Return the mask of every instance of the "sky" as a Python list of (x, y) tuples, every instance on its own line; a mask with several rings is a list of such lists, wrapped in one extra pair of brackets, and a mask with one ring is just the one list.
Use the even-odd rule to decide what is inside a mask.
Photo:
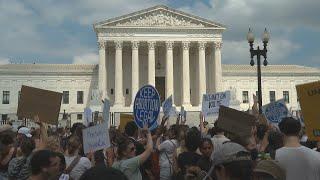
[(248, 28), (252, 28), (256, 38), (255, 46), (262, 45), (261, 38), (264, 28), (268, 29), (271, 38), (268, 47), (268, 64), (294, 64), (320, 68), (320, 50), (319, 46), (320, 38), (320, 0), (314, 0), (228, 0), (0, 0), (0, 64), (17, 63), (83, 64), (98, 64), (98, 50), (96, 36), (92, 25), (96, 22), (130, 13), (157, 5), (164, 5), (220, 23), (228, 27), (223, 34), (222, 59), (222, 64), (250, 64), (249, 46), (246, 39)]

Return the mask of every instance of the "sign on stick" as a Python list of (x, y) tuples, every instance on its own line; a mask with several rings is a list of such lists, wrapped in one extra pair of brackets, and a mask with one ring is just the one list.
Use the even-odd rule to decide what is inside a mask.
[(83, 129), (83, 143), (84, 153), (86, 154), (91, 151), (95, 151), (110, 147), (110, 142), (108, 129), (106, 123), (102, 123), (102, 124), (97, 125), (87, 128)]
[(320, 81), (316, 81), (318, 82), (314, 82), (300, 85), (296, 85), (297, 93), (305, 125), (308, 138), (308, 139), (313, 140), (320, 140), (320, 113), (319, 109), (320, 105)]
[(204, 117), (215, 115), (219, 112), (219, 108), (221, 104), (222, 105), (228, 107), (230, 102), (230, 91), (224, 91), (226, 92), (221, 92), (213, 94), (205, 94), (203, 95), (202, 108), (202, 112)]
[(276, 123), (276, 124), (281, 122), (283, 118), (287, 117), (289, 112), (285, 102), (283, 99), (268, 104), (262, 107), (263, 113), (264, 113), (266, 118), (272, 123)]
[(165, 117), (169, 117), (172, 113), (173, 108), (172, 105), (172, 95), (170, 96), (164, 101), (162, 106), (163, 108), (163, 112)]
[(21, 89), (21, 95), (18, 103), (17, 116), (20, 117), (26, 118), (33, 119), (35, 115), (38, 115), (40, 121), (50, 124), (56, 125), (57, 124), (59, 115), (62, 97), (62, 93), (55, 92), (32, 87), (26, 86), (23, 85)]
[(137, 93), (135, 97), (133, 110), (134, 112), (134, 119), (139, 128), (143, 128), (144, 124), (148, 124), (149, 129), (151, 130), (158, 126), (153, 125), (157, 122), (160, 110), (160, 100), (158, 91), (152, 86), (151, 85), (147, 85), (143, 87), (137, 92)]

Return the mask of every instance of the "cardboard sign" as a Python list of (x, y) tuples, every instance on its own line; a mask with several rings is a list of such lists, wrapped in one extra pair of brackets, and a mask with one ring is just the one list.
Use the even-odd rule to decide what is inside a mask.
[(205, 94), (203, 95), (202, 106), (202, 112), (204, 117), (216, 115), (219, 111), (220, 104), (221, 105), (228, 107), (230, 102), (230, 91), (224, 91), (226, 92), (221, 92), (213, 94)]
[(318, 82), (315, 82), (299, 85), (296, 86), (297, 92), (298, 97), (301, 108), (302, 113), (307, 135), (309, 140), (320, 140), (320, 113), (319, 109), (320, 105), (320, 81), (316, 81)]
[(247, 113), (230, 108), (224, 106), (220, 106), (219, 112), (219, 116), (217, 122), (217, 126), (225, 131), (241, 137), (246, 136), (251, 136), (251, 130), (254, 125), (255, 125), (256, 117)]
[(288, 109), (284, 100), (279, 100), (274, 102), (273, 102), (266, 105), (262, 107), (263, 113), (264, 113), (266, 118), (272, 123), (276, 123), (277, 124), (281, 122), (283, 118), (288, 117), (288, 113), (289, 113)]
[(103, 113), (103, 115), (102, 113), (104, 123), (106, 123), (108, 128), (109, 128), (109, 121), (110, 107), (110, 102), (106, 97), (104, 101)]
[(169, 117), (172, 113), (172, 95), (170, 96), (164, 101), (162, 106), (163, 108), (164, 117)]
[(134, 119), (133, 115), (129, 114), (120, 114), (120, 124), (118, 128), (121, 132), (124, 132), (125, 127), (127, 123), (134, 120)]
[(137, 92), (137, 93), (135, 97), (133, 109), (134, 115), (134, 119), (138, 127), (143, 128), (144, 124), (148, 124), (148, 129), (153, 130), (155, 126), (154, 125), (156, 122), (158, 118), (160, 110), (160, 99), (158, 91), (152, 86), (151, 85), (147, 85), (143, 87)]
[(20, 99), (18, 105), (17, 116), (22, 118), (26, 118), (33, 119), (35, 115), (39, 116), (40, 121), (46, 122), (46, 123), (55, 125), (57, 124), (59, 115), (62, 97), (62, 93), (35, 88), (26, 86), (22, 86)]
[(92, 122), (93, 122), (92, 119), (92, 110), (88, 107), (84, 109), (84, 125), (87, 126)]
[(83, 129), (83, 143), (84, 153), (86, 154), (91, 151), (95, 151), (110, 147), (110, 142), (108, 129), (106, 123), (102, 123), (102, 124), (97, 125), (87, 128)]

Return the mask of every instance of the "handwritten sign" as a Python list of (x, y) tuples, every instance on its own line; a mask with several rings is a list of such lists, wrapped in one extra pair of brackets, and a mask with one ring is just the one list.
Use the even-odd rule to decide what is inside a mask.
[(88, 107), (84, 109), (84, 125), (87, 126), (92, 122), (92, 110)]
[(316, 82), (309, 83), (296, 86), (297, 92), (298, 97), (301, 108), (302, 113), (308, 139), (313, 140), (320, 140), (320, 113), (319, 109), (320, 105), (320, 81), (316, 81)]
[(84, 153), (86, 154), (91, 151), (96, 151), (102, 149), (107, 148), (111, 145), (110, 144), (109, 134), (106, 122), (101, 124), (97, 125), (87, 128), (83, 129), (83, 143)]
[(37, 88), (26, 86), (23, 85), (21, 89), (21, 94), (20, 99), (18, 104), (17, 115), (18, 117), (25, 118), (33, 119), (35, 115), (39, 115), (38, 116), (40, 120), (47, 123), (56, 125), (58, 122), (59, 113), (61, 104), (62, 97), (62, 93), (55, 92)]
[(216, 115), (219, 111), (220, 104), (221, 105), (228, 107), (230, 102), (230, 91), (224, 91), (226, 92), (221, 92), (213, 94), (205, 94), (203, 95), (202, 108), (202, 112), (204, 117)]
[(262, 107), (263, 113), (264, 113), (266, 118), (272, 123), (276, 123), (276, 124), (281, 122), (283, 118), (287, 117), (289, 112), (284, 100), (279, 100), (274, 102), (273, 102), (266, 105)]
[(164, 101), (162, 106), (163, 108), (163, 112), (165, 117), (169, 117), (172, 113), (172, 95), (170, 96)]
[(158, 91), (152, 86), (151, 85), (147, 85), (143, 87), (137, 92), (134, 102), (134, 110), (133, 108), (134, 114), (134, 118), (136, 123), (138, 127), (143, 128), (144, 124), (148, 124), (149, 129), (152, 130), (151, 128), (154, 128), (154, 124), (157, 120), (159, 115), (160, 109), (160, 100)]

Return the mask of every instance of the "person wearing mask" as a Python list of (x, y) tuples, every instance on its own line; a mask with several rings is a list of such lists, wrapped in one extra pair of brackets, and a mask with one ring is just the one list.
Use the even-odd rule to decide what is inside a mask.
[(57, 155), (57, 154), (49, 150), (40, 150), (36, 152), (35, 152), (32, 157), (30, 162), (31, 176), (28, 178), (31, 180), (51, 180), (55, 179), (58, 175), (60, 171), (60, 159)]
[(176, 150), (176, 149), (179, 145), (178, 140), (177, 142), (178, 129), (177, 125), (172, 125), (169, 130), (168, 133), (169, 139), (168, 139), (164, 141), (160, 144), (160, 138), (157, 139), (157, 149), (159, 150), (160, 154), (159, 162), (160, 168), (160, 179), (162, 180), (166, 180), (171, 178), (173, 172), (175, 157), (174, 157)]
[(113, 166), (112, 167), (117, 169), (124, 173), (127, 177), (128, 179), (141, 180), (142, 180), (142, 176), (139, 168), (149, 157), (153, 149), (153, 143), (151, 133), (146, 126), (142, 129), (147, 132), (147, 144), (145, 150), (142, 154), (136, 156), (136, 149), (133, 142), (131, 141), (127, 138), (122, 139), (118, 144), (117, 152), (118, 156), (118, 161), (114, 162)]
[(289, 180), (316, 180), (320, 179), (320, 153), (301, 145), (300, 143), (299, 134), (301, 130), (301, 125), (299, 121), (291, 117), (287, 117), (282, 120), (279, 124), (279, 129), (284, 135), (284, 146), (276, 151), (275, 161), (276, 160), (279, 162), (281, 167), (286, 170), (286, 178)]
[(213, 151), (213, 145), (211, 139), (207, 138), (202, 138), (200, 142), (200, 146), (199, 148), (202, 155), (201, 156), (200, 160), (197, 162), (197, 166), (200, 167), (201, 170), (208, 172), (212, 164), (211, 157), (211, 155)]
[(81, 157), (79, 154), (79, 150), (81, 146), (81, 140), (76, 136), (71, 136), (67, 145), (67, 150), (65, 154), (65, 159), (67, 167), (66, 169), (66, 173), (70, 175), (70, 177), (74, 180), (78, 180), (82, 174), (92, 166), (90, 160), (86, 157)]

